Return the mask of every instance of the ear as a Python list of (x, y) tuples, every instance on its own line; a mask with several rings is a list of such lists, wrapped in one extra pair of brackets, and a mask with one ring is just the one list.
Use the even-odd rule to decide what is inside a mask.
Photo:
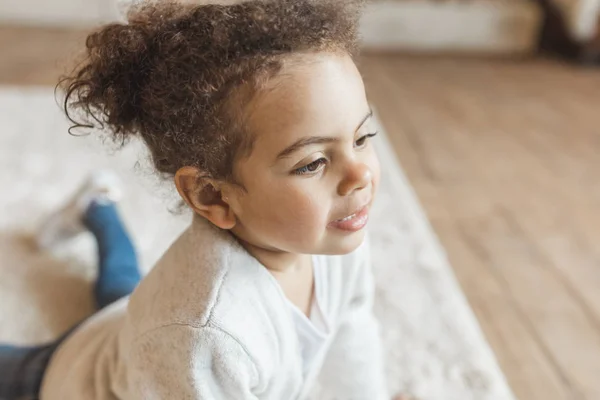
[(198, 179), (201, 175), (201, 171), (194, 167), (186, 166), (178, 170), (175, 175), (175, 184), (180, 195), (183, 199), (195, 212), (208, 220), (221, 229), (232, 229), (236, 224), (236, 217), (227, 201), (223, 199), (220, 182), (208, 178), (204, 179)]

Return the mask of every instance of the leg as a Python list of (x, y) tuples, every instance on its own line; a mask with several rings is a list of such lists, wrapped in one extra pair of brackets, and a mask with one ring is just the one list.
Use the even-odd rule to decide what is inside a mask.
[(92, 202), (83, 215), (83, 223), (95, 237), (97, 242), (99, 263), (97, 279), (94, 290), (97, 307), (101, 309), (115, 301), (131, 294), (141, 279), (141, 275), (139, 271), (136, 254), (132, 243), (121, 221), (115, 204), (111, 202), (106, 203)]
[[(92, 176), (70, 202), (62, 209), (51, 217), (42, 228), (38, 237), (38, 243), (41, 248), (48, 248), (78, 234), (84, 229), (81, 223), (95, 236), (98, 246), (99, 259), (98, 278), (94, 290), (97, 306), (101, 308), (131, 293), (140, 280), (134, 248), (119, 218), (115, 203), (118, 193), (114, 178), (106, 173)], [(12, 346), (0, 344), (0, 400), (10, 400), (23, 399), (32, 400), (38, 398), (45, 371), (54, 353), (75, 327), (50, 344), (40, 346), (24, 347)]]
[(0, 400), (31, 399), (38, 399), (44, 374), (52, 356), (56, 350), (63, 341), (71, 332), (71, 330), (54, 342), (43, 346), (23, 347), (4, 345), (0, 345)]
[(41, 387), (41, 383), (48, 363), (57, 346), (52, 344), (50, 345), (35, 347), (17, 347), (0, 345), (0, 399), (10, 400), (23, 398), (32, 399), (37, 399)]
[(89, 177), (66, 205), (60, 210), (49, 218), (43, 226), (38, 236), (38, 243), (41, 248), (49, 249), (79, 234), (87, 229), (95, 236), (98, 248), (98, 276), (94, 291), (97, 306), (100, 309), (117, 300), (130, 294), (140, 281), (140, 275), (134, 248), (120, 219), (115, 204), (121, 196), (119, 181), (115, 175), (108, 171), (98, 171)]

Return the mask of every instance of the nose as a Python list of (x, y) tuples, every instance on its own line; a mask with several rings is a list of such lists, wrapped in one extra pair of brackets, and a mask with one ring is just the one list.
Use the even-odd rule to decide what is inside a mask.
[(338, 186), (338, 194), (341, 196), (346, 196), (353, 193), (355, 191), (360, 190), (368, 186), (372, 179), (372, 171), (365, 163), (354, 163), (346, 169), (344, 177)]

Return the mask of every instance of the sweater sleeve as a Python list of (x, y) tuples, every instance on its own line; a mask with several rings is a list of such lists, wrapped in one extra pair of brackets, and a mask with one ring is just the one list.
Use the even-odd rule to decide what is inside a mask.
[(242, 346), (228, 334), (214, 327), (205, 327), (197, 328), (186, 325), (168, 325), (149, 332), (136, 339), (129, 354), (130, 391), (132, 399), (141, 400), (186, 399), (206, 400), (225, 399), (257, 399), (252, 391), (257, 379), (256, 367)]
[(354, 277), (354, 289), (348, 305), (342, 316), (330, 350), (326, 358), (320, 380), (322, 386), (331, 398), (349, 400), (390, 400), (385, 381), (381, 345), (378, 324), (372, 311), (374, 295), (374, 282), (371, 270), (369, 246), (367, 242), (361, 247), (357, 267), (357, 271)]

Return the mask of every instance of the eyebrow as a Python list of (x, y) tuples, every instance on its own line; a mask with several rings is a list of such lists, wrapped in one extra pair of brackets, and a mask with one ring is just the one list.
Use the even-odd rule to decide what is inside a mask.
[[(279, 153), (277, 157), (277, 160), (284, 158), (288, 156), (302, 148), (310, 145), (331, 143), (338, 142), (340, 138), (321, 136), (313, 136), (309, 137), (302, 138), (297, 141)], [(373, 111), (369, 109), (369, 112), (365, 115), (356, 129), (355, 132), (359, 130), (373, 115)]]

